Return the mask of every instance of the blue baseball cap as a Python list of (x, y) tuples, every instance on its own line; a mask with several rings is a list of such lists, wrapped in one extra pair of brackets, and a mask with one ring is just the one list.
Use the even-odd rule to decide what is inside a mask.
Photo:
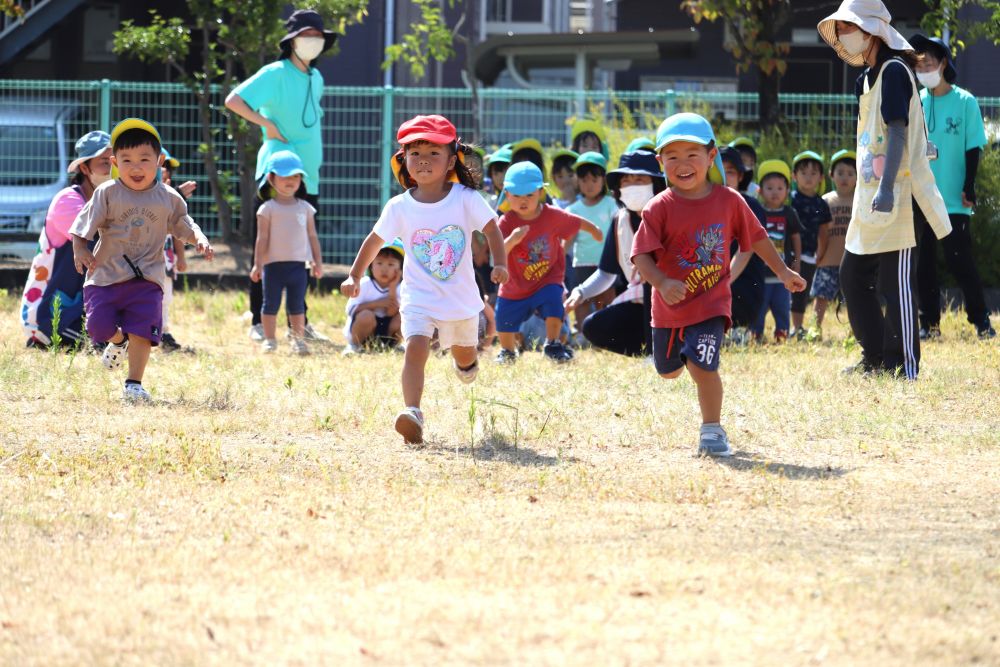
[(299, 174), (305, 177), (306, 173), (303, 164), (299, 156), (294, 152), (290, 150), (282, 150), (274, 153), (270, 156), (266, 164), (265, 172), (258, 184), (258, 191), (262, 199), (266, 199), (266, 187), (268, 184), (268, 176), (272, 173), (282, 177), (287, 177)]
[[(656, 152), (659, 153), (663, 148), (671, 143), (683, 141), (707, 146), (714, 145), (716, 140), (711, 124), (703, 117), (694, 113), (684, 112), (675, 114), (665, 119), (658, 128), (656, 134)], [(710, 180), (716, 183), (724, 183), (724, 169), (720, 154), (717, 150), (714, 163), (709, 171)]]
[(161, 146), (161, 153), (164, 157), (164, 162), (170, 169), (175, 169), (181, 165), (180, 161), (172, 156), (167, 150), (167, 149)]
[(541, 170), (533, 163), (525, 161), (514, 164), (506, 171), (503, 184), (505, 191), (512, 195), (523, 196), (533, 193), (547, 185), (544, 181)]
[(110, 150), (111, 144), (111, 138), (108, 133), (101, 131), (91, 131), (84, 135), (76, 142), (75, 146), (76, 158), (69, 165), (67, 169), (67, 173), (73, 173), (79, 171), (79, 166), (89, 160), (99, 156)]

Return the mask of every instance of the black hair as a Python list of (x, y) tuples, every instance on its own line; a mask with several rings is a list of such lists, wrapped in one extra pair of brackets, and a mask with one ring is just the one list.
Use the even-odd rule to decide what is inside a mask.
[(781, 178), (787, 187), (791, 187), (789, 181), (782, 173), (772, 172), (765, 175), (761, 180), (760, 185), (762, 186), (768, 179), (776, 177)]
[(813, 158), (804, 158), (796, 163), (792, 173), (797, 173), (800, 168), (810, 164), (814, 164), (818, 169), (821, 175), (823, 172), (823, 167), (822, 162)]
[[(739, 172), (739, 180), (737, 185), (739, 192), (746, 192), (753, 179), (753, 171), (746, 168), (739, 153), (738, 149), (733, 149), (736, 150), (736, 155), (729, 151), (721, 152), (721, 159), (724, 165), (728, 163), (736, 167)], [(735, 162), (736, 158), (740, 160), (738, 163)]]
[(577, 159), (572, 156), (563, 154), (558, 156), (553, 160), (551, 172), (553, 175), (561, 171), (566, 170), (573, 171), (573, 165)]
[(113, 147), (113, 153), (142, 146), (150, 146), (158, 156), (161, 151), (161, 144), (153, 134), (141, 128), (133, 128), (124, 131), (115, 140)]
[[(454, 168), (458, 182), (462, 185), (474, 189), (478, 189), (473, 176), (460, 157), (458, 157), (459, 153), (467, 154), (473, 151), (469, 146), (458, 141), (447, 144), (451, 155), (456, 155), (456, 160)], [(406, 150), (412, 146), (433, 143), (423, 140), (418, 140), (405, 145), (400, 153), (397, 154), (400, 165), (399, 174), (403, 182), (409, 182), (413, 181), (406, 167)]]
[(401, 267), (403, 263), (403, 258), (397, 251), (387, 247), (382, 247), (379, 251), (376, 256), (376, 258), (381, 257), (388, 257), (396, 259), (400, 263)]
[(528, 147), (524, 147), (515, 152), (512, 156), (511, 165), (519, 162), (528, 161), (536, 165), (541, 170), (544, 181), (546, 174), (545, 164), (542, 154), (533, 148)]
[(591, 131), (583, 131), (573, 138), (572, 145), (572, 149), (574, 152), (581, 153), (580, 148), (581, 145), (585, 139), (590, 138), (596, 139), (599, 145), (603, 148), (604, 145), (599, 136), (595, 133)]
[(757, 155), (756, 151), (752, 146), (744, 145), (739, 145), (734, 147), (743, 155), (750, 155), (756, 163), (757, 159)]
[(845, 163), (857, 171), (856, 160), (853, 158), (848, 157), (844, 157), (831, 164), (830, 171), (830, 175), (832, 176), (835, 169), (838, 164)]
[(603, 178), (606, 176), (606, 170), (598, 165), (590, 163), (585, 163), (575, 168), (575, 172), (578, 178), (583, 178), (589, 176), (599, 176)]

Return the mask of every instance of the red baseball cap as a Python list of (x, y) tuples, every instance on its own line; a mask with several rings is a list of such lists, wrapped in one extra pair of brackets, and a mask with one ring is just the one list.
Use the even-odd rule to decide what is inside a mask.
[(426, 141), (437, 144), (445, 145), (453, 143), (458, 139), (456, 129), (450, 121), (441, 115), (418, 115), (402, 124), (397, 131), (397, 140), (402, 146), (418, 141)]

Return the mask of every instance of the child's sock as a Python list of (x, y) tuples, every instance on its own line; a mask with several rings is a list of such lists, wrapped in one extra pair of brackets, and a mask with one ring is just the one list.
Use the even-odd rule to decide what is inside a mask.
[(475, 367), (478, 363), (478, 360), (467, 366), (461, 366), (456, 363), (456, 367), (461, 371), (468, 371)]
[(141, 381), (140, 381), (128, 379), (124, 382), (126, 386), (132, 385), (136, 385), (141, 386)]

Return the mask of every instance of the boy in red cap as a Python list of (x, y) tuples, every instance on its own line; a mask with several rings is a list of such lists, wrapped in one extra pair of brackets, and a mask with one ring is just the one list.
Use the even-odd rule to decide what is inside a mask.
[(378, 221), (362, 245), (341, 290), (347, 297), (357, 297), (362, 276), (385, 243), (399, 237), (405, 253), (400, 298), (401, 329), (406, 345), (402, 382), (405, 407), (395, 419), (395, 428), (408, 444), (423, 442), (424, 418), (420, 408), (424, 382), (424, 370), (435, 330), (442, 350), (451, 348), (456, 376), (465, 383), (473, 382), (478, 371), (479, 316), (484, 307), (475, 279), (471, 243), (474, 231), (485, 233), (495, 265), (490, 276), (495, 284), (507, 281), (506, 255), (494, 212), (476, 190), (474, 179), (464, 165), (461, 154), (468, 148), (459, 143), (454, 125), (441, 115), (417, 116), (401, 125), (396, 136), (402, 148), (391, 158), (392, 167), (405, 191), (387, 202)]

